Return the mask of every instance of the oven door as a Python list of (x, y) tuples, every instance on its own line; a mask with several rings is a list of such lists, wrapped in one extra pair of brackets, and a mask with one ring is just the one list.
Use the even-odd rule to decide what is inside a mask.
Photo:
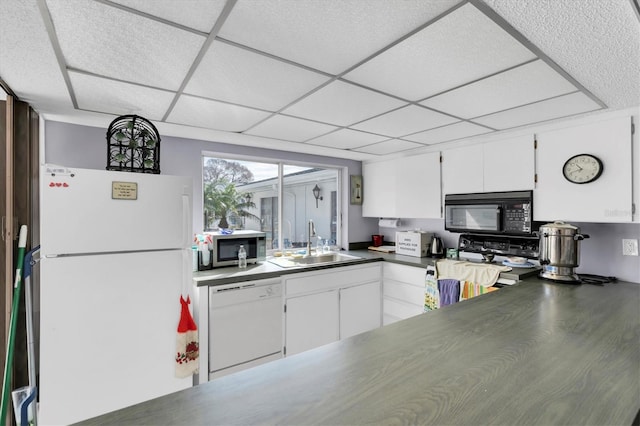
[(465, 204), (445, 205), (445, 229), (454, 232), (475, 232), (498, 233), (502, 231), (501, 227), (502, 219), (502, 205), (498, 203), (492, 203), (488, 204)]

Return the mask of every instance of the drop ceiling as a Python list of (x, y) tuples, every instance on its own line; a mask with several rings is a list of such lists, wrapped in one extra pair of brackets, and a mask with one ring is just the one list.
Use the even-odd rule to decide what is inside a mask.
[(413, 150), (596, 111), (640, 106), (640, 26), (637, 0), (80, 0), (3, 0), (0, 4), (0, 78), (17, 97), (29, 103), (46, 119), (106, 127), (117, 115), (136, 114), (154, 121), (162, 134), (361, 160)]

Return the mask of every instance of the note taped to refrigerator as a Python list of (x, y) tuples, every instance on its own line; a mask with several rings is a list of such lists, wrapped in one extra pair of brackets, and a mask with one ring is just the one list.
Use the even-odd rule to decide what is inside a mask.
[(112, 199), (137, 200), (137, 195), (138, 187), (137, 183), (133, 182), (121, 182), (114, 181), (112, 184)]

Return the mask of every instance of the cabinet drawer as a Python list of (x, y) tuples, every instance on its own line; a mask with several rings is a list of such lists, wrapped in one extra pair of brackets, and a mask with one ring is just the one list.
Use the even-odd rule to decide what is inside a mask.
[(384, 262), (383, 267), (384, 280), (388, 279), (423, 286), (426, 272), (426, 268), (416, 267)]
[(309, 293), (360, 284), (368, 282), (380, 282), (380, 265), (376, 265), (356, 266), (335, 268), (321, 271), (297, 274), (293, 277), (284, 279), (286, 296)]
[(420, 287), (393, 280), (389, 280), (385, 279), (383, 289), (383, 294), (385, 297), (389, 297), (418, 306), (424, 306), (424, 287)]
[(404, 319), (423, 313), (425, 307), (420, 307), (390, 299), (385, 297), (383, 300), (383, 312), (385, 316), (389, 315), (397, 318)]

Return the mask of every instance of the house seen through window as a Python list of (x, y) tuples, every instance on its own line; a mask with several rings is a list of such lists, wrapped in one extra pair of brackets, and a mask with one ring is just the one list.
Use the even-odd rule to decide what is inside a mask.
[[(308, 221), (313, 220), (317, 236), (311, 239), (313, 246), (325, 240), (331, 245), (335, 245), (339, 239), (338, 170), (318, 167), (219, 158), (203, 156), (203, 210), (205, 230), (212, 231), (223, 228), (261, 231), (266, 234), (268, 251), (306, 247)], [(280, 192), (280, 181), (283, 187)]]

